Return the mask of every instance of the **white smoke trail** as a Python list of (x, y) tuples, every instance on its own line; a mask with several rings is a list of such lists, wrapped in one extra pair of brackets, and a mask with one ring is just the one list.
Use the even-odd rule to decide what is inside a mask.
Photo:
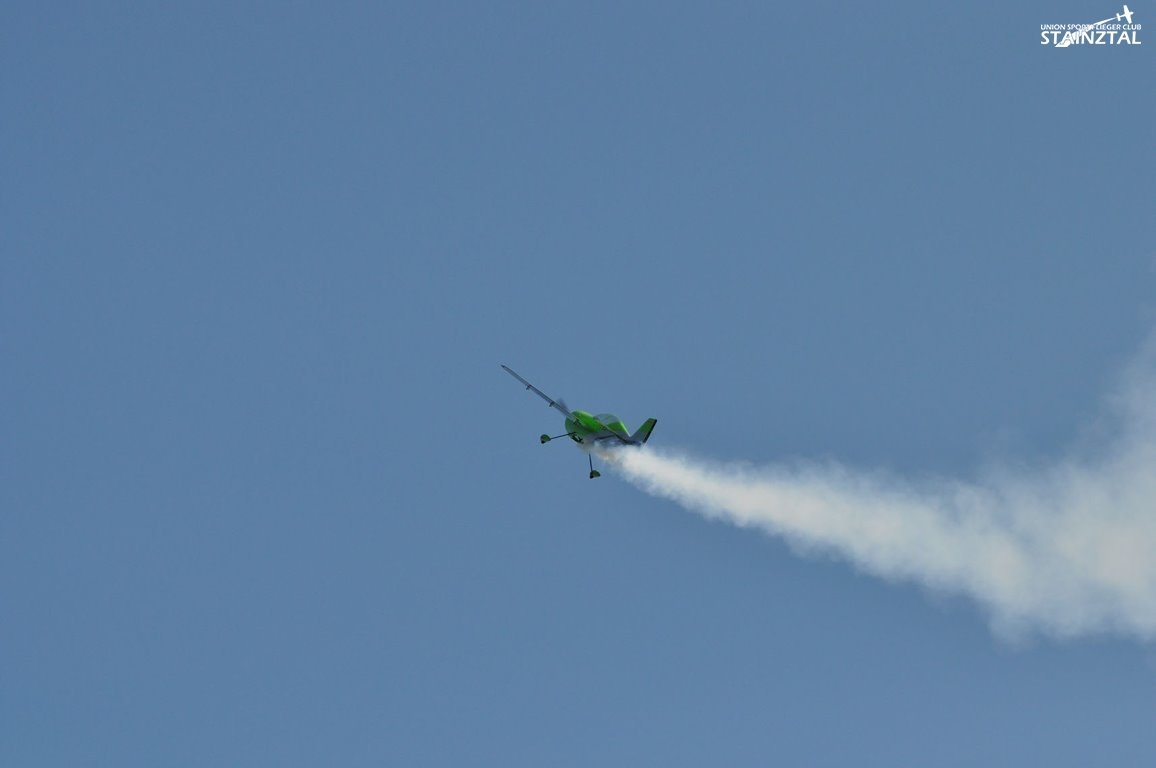
[(833, 464), (774, 465), (761, 468), (715, 463), (652, 448), (604, 451), (607, 464), (636, 486), (710, 517), (784, 537), (797, 551), (838, 554), (866, 572), (888, 579), (913, 581), (935, 590), (969, 595), (990, 611), (993, 630), (1010, 639), (1041, 631), (1057, 638), (1116, 632), (1150, 640), (1156, 636), (1156, 381), (1152, 343), (1141, 360), (1130, 369), (1112, 402), (1114, 436), (1087, 456), (1074, 453), (1043, 468), (991, 469), (974, 481), (942, 480), (914, 482)]

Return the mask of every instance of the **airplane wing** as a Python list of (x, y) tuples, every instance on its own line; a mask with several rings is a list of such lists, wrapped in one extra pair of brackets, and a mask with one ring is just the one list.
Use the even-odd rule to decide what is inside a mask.
[(531, 384), (507, 366), (502, 363), (501, 367), (520, 382), (525, 385), (527, 389), (532, 391), (548, 403), (550, 407), (553, 407), (567, 416), (570, 416), (570, 411), (563, 401), (552, 398)]

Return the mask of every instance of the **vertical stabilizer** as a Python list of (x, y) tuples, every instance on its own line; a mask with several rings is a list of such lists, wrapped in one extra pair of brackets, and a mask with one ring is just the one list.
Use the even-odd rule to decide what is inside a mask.
[(640, 445), (645, 443), (649, 438), (657, 422), (655, 418), (648, 418), (631, 437), (632, 442)]

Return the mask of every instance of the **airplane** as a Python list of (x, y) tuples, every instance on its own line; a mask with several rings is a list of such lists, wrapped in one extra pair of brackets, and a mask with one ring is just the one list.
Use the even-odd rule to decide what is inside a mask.
[[(544, 434), (540, 435), (540, 443), (545, 444), (555, 439), (569, 437), (578, 444), (592, 446), (600, 441), (613, 440), (622, 445), (641, 446), (647, 442), (657, 422), (654, 418), (647, 419), (634, 433), (630, 433), (621, 419), (610, 413), (594, 415), (584, 411), (569, 409), (564, 402), (547, 395), (507, 366), (502, 364), (503, 369), (554, 408), (565, 415), (565, 433), (554, 437)], [(592, 467), (592, 459), (588, 453), (590, 472), (590, 479), (600, 477), (600, 473)]]
[[(1113, 18), (1110, 17), (1103, 20), (1079, 26), (1073, 31), (1065, 33), (1062, 39), (1056, 43), (1056, 47), (1066, 48), (1075, 43), (1081, 36), (1102, 25), (1113, 21)], [(1133, 13), (1125, 3), (1121, 13), (1115, 14), (1115, 21), (1126, 20), (1126, 23), (1131, 24)]]
[[(1126, 20), (1126, 23), (1131, 24), (1133, 13), (1125, 3), (1121, 12), (1115, 14), (1115, 21)], [(1081, 25), (1077, 31), (1078, 33), (1082, 33), (1113, 21), (1114, 20), (1110, 17), (1103, 20), (1086, 25)]]

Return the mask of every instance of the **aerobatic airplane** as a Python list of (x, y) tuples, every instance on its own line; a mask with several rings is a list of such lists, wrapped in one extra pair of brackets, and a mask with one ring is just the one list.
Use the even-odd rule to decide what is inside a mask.
[[(544, 434), (540, 435), (540, 442), (544, 444), (561, 437), (569, 437), (575, 442), (583, 446), (591, 447), (601, 441), (612, 440), (623, 445), (641, 446), (646, 443), (657, 422), (655, 418), (649, 418), (631, 435), (622, 420), (612, 414), (607, 413), (595, 415), (579, 410), (571, 410), (560, 400), (550, 397), (505, 365), (500, 365), (503, 369), (544, 400), (551, 406), (565, 415), (565, 433), (554, 437)], [(591, 479), (599, 477), (600, 473), (592, 467), (592, 459), (587, 451)]]

